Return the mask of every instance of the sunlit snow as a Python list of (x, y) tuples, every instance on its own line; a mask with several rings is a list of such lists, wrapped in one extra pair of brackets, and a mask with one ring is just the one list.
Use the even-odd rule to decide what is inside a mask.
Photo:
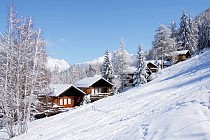
[(140, 140), (180, 140), (184, 139), (195, 140), (199, 140), (210, 139), (210, 109), (208, 109), (210, 92), (210, 52), (206, 52), (201, 55), (196, 56), (184, 62), (183, 61), (158, 73), (158, 78), (140, 87), (136, 87), (118, 95), (108, 97), (90, 104), (82, 106), (64, 113), (59, 114), (51, 117), (38, 120), (31, 122), (27, 133), (15, 138), (20, 140), (45, 139), (56, 140), (60, 139), (67, 140), (65, 139), (78, 140), (82, 139), (89, 140)]

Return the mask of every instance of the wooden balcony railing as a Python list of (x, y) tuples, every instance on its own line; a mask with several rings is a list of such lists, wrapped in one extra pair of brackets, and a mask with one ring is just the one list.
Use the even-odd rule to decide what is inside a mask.
[(96, 94), (92, 94), (90, 95), (90, 99), (91, 101), (95, 101), (109, 96), (109, 93), (100, 93)]

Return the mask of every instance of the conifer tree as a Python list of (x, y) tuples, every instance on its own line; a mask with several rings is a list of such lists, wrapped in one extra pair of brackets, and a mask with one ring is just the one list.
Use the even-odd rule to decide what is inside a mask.
[(178, 38), (179, 42), (177, 43), (179, 43), (179, 47), (178, 50), (189, 50), (190, 48), (190, 31), (188, 22), (188, 18), (184, 10), (183, 11), (180, 21), (179, 37)]
[(189, 17), (189, 23), (188, 21), (189, 25), (189, 29), (190, 33), (189, 36), (190, 34), (189, 41), (189, 51), (193, 53), (196, 52), (198, 45), (198, 26), (196, 22), (196, 21)]
[(115, 74), (119, 74), (119, 64), (118, 55), (116, 51), (115, 50), (112, 54), (112, 56), (111, 61), (113, 65), (113, 69)]
[(148, 76), (148, 73), (147, 75), (146, 71), (145, 56), (143, 51), (142, 48), (142, 44), (140, 44), (138, 48), (137, 55), (137, 65), (136, 63), (137, 70), (134, 76), (134, 83), (135, 85), (139, 85), (147, 82), (147, 80), (146, 80)]
[(171, 32), (170, 39), (171, 37), (174, 41), (174, 46), (176, 46), (172, 49), (175, 51), (177, 50), (178, 42), (178, 32), (176, 24), (173, 20), (170, 24), (169, 28)]
[(210, 20), (206, 18), (205, 17), (200, 25), (199, 24), (198, 31), (199, 29), (198, 34), (198, 50), (200, 51), (205, 48), (210, 47), (210, 40), (209, 38), (210, 34), (208, 30), (210, 29)]
[(121, 38), (120, 43), (119, 54), (118, 58), (119, 62), (119, 71), (121, 79), (121, 87), (123, 92), (124, 86), (124, 82), (125, 72), (126, 68), (127, 70), (128, 64), (129, 59), (128, 61), (128, 55), (125, 49), (125, 46), (123, 38)]
[(170, 21), (170, 25), (169, 28), (171, 31), (171, 36), (169, 37), (174, 38), (174, 40), (177, 40), (178, 34), (178, 32), (176, 24), (173, 20), (171, 23)]
[(163, 55), (175, 50), (175, 41), (172, 37), (171, 39), (171, 33), (169, 29), (164, 25), (162, 23), (156, 31), (156, 33), (154, 37), (154, 41), (152, 42), (153, 46), (153, 50), (155, 51), (156, 59), (158, 59), (163, 56)]
[(111, 61), (110, 62), (109, 52), (108, 47), (105, 53), (104, 60), (102, 67), (102, 76), (107, 80), (111, 82), (112, 82), (113, 77), (114, 79), (113, 73), (114, 73)]

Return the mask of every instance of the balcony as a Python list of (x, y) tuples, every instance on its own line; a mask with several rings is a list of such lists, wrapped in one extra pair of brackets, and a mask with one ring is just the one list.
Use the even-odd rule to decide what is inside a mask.
[(93, 94), (91, 94), (90, 97), (91, 102), (104, 98), (109, 96), (109, 93), (96, 93), (98, 94), (95, 93)]

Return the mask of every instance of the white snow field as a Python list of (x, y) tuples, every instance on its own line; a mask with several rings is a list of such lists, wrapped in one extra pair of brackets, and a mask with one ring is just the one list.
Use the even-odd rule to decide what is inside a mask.
[(24, 140), (39, 140), (43, 139), (54, 140), (116, 140), (210, 140), (210, 109), (208, 109), (210, 92), (210, 52), (205, 52), (199, 56), (196, 56), (190, 59), (165, 69), (158, 74), (158, 78), (140, 87), (133, 88), (123, 93), (100, 100), (93, 103), (76, 108), (64, 113), (59, 114), (51, 117), (38, 120), (31, 122), (27, 133), (13, 139)]

